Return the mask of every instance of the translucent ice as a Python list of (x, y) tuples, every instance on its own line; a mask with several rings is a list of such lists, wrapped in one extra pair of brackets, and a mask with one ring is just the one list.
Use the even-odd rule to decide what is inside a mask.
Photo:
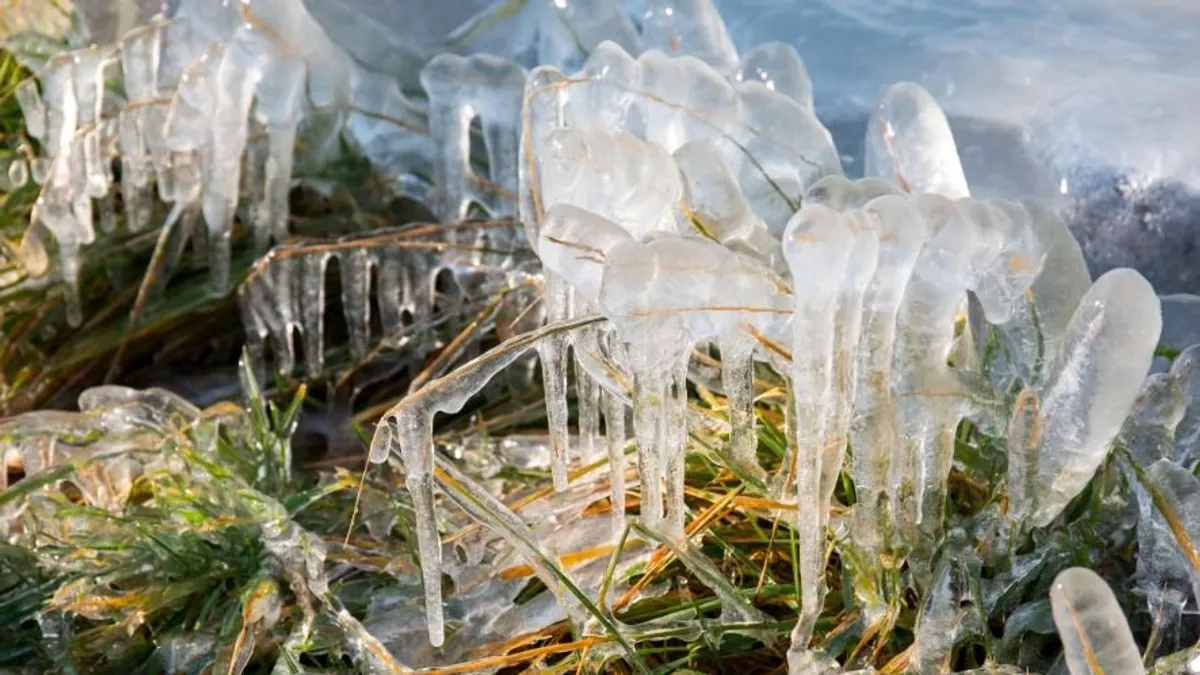
[(800, 55), (792, 45), (779, 42), (769, 42), (758, 46), (742, 55), (737, 75), (738, 81), (759, 81), (771, 89), (784, 94), (806, 108), (813, 109), (812, 83)]
[(954, 199), (969, 196), (969, 191), (953, 136), (945, 115), (931, 95), (917, 84), (900, 82), (887, 90), (868, 124), (865, 161), (865, 175), (886, 178), (912, 194), (933, 193)]
[(792, 394), (795, 401), (797, 525), (799, 534), (802, 615), (792, 635), (792, 650), (805, 651), (823, 599), (825, 533), (830, 499), (822, 491), (822, 476), (839, 471), (847, 439), (855, 378), (854, 365), (861, 324), (863, 291), (874, 270), (879, 244), (875, 230), (854, 221), (855, 215), (843, 215), (823, 205), (804, 206), (790, 222), (784, 236), (784, 253), (797, 284), (792, 329)]
[(1133, 270), (1121, 269), (1109, 272), (1096, 281), (1081, 300), (1071, 320), (1056, 367), (1043, 387), (1025, 390), (1018, 399), (1009, 428), (1009, 484), (1015, 519), (1037, 526), (1047, 525), (1086, 484), (1102, 461), (1133, 404), (1153, 357), (1161, 326), (1159, 302), (1148, 282)]
[(1051, 598), (1054, 620), (1063, 643), (1066, 664), (1072, 675), (1095, 675), (1099, 673), (1127, 673), (1134, 675), (1145, 672), (1139, 651), (1127, 622), (1111, 589), (1098, 575), (1088, 569), (1075, 567), (1060, 573), (1055, 579), (1051, 589)]

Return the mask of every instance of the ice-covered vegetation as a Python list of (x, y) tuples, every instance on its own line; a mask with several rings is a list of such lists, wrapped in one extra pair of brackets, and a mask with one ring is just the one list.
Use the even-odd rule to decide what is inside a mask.
[[(461, 49), (436, 56), (419, 72), (420, 91), (406, 91), (339, 49), (299, 0), (186, 1), (115, 43), (63, 52), (14, 88), (32, 144), (6, 170), (10, 189), (32, 180), (41, 190), (16, 258), (28, 287), (60, 282), (71, 327), (93, 314), (79, 293), (82, 264), (103, 237), (155, 230), (154, 277), (170, 276), (189, 247), (203, 253), (211, 296), (228, 295), (239, 229), (256, 259), (236, 288), (247, 344), (239, 369), (244, 404), (199, 408), (161, 389), (87, 388), (76, 413), (35, 411), (0, 421), (0, 459), (25, 475), (0, 494), (7, 615), (55, 666), (68, 671), (150, 661), (169, 671), (243, 672), (252, 661), (288, 673), (353, 664), (362, 672), (489, 672), (532, 661), (552, 670), (670, 672), (687, 666), (724, 673), (730, 643), (755, 672), (783, 666), (790, 673), (1140, 673), (1159, 656), (1172, 669), (1198, 637), (1187, 617), (1200, 597), (1200, 492), (1195, 349), (1160, 349), (1161, 301), (1138, 271), (1117, 268), (1093, 280), (1065, 223), (1043, 203), (973, 198), (947, 119), (930, 93), (910, 82), (888, 88), (866, 130), (865, 178), (846, 177), (831, 135), (814, 112), (812, 84), (795, 48), (774, 42), (739, 54), (709, 0), (646, 2), (632, 15), (615, 0), (532, 2), (494, 8), (456, 35), (475, 35), (500, 18), (521, 27), (501, 54)], [(331, 165), (345, 143), (371, 160), (393, 189), (421, 200), (440, 222), (296, 241), (288, 206), (299, 164)], [(295, 474), (290, 450), (304, 389), (285, 407), (264, 402), (269, 363), (279, 392), (302, 379), (356, 392), (381, 379), (406, 377), (407, 394), (357, 420), (372, 425), (362, 478), (339, 470), (308, 486)], [(532, 353), (540, 365), (546, 437), (493, 436), (479, 402), (498, 385), (526, 389)], [(360, 374), (384, 351), (395, 355), (386, 368), (359, 378), (328, 373), (328, 269), (335, 265), (350, 359)], [(446, 417), (471, 425), (441, 432)]]

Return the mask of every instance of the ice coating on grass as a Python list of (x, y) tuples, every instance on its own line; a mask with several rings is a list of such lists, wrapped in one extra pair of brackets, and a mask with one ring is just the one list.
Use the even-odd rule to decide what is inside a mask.
[[(854, 530), (857, 543), (868, 552), (877, 550), (889, 528), (879, 527), (888, 494), (896, 487), (891, 482), (891, 468), (895, 461), (889, 448), (899, 448), (899, 431), (894, 414), (895, 402), (891, 383), (895, 380), (897, 320), (906, 289), (930, 228), (909, 199), (885, 195), (869, 202), (867, 209), (879, 224), (879, 251), (874, 276), (865, 290), (860, 345), (857, 355), (854, 412), (849, 432), (852, 447), (877, 450), (855, 452), (849, 471), (863, 495), (855, 512)], [(860, 183), (860, 189), (871, 187)]]
[[(431, 643), (437, 647), (444, 639), (444, 630), (441, 588), (441, 545), (434, 508), (434, 450), (432, 438), (433, 420), (435, 413), (455, 413), (497, 374), (548, 336), (565, 329), (561, 326), (552, 326), (514, 338), (457, 370), (453, 376), (434, 380), (406, 398), (388, 412), (378, 425), (371, 443), (369, 457), (371, 463), (383, 463), (394, 453), (400, 456), (406, 472), (406, 485), (412, 498), (415, 513), (419, 556), (423, 579), (427, 622)], [(586, 325), (587, 321), (575, 321), (574, 326)]]
[(1091, 285), (1091, 277), (1078, 244), (1068, 230), (1064, 221), (1045, 205), (1034, 200), (1023, 200), (1023, 205), (1039, 247), (1046, 253), (1042, 269), (1030, 289), (1030, 297), (1014, 306), (1014, 317), (1002, 329), (1013, 355), (998, 375), (1003, 378), (1016, 378), (1027, 384), (1039, 384), (1050, 373), (1059, 354), (1068, 325), (1078, 303)]
[(890, 467), (891, 513), (910, 540), (916, 540), (912, 527), (936, 531), (942, 519), (946, 478), (952, 465), (954, 433), (959, 421), (972, 410), (968, 394), (959, 377), (959, 369), (947, 366), (955, 343), (955, 323), (964, 312), (968, 290), (976, 296), (989, 323), (1002, 324), (1010, 320), (1014, 309), (1041, 268), (1041, 253), (1030, 231), (1027, 214), (1017, 204), (968, 199), (954, 201), (932, 194), (916, 198), (916, 207), (930, 227), (928, 238), (918, 257), (897, 315), (897, 335), (894, 359), (898, 445)]
[(1072, 675), (1094, 675), (1098, 673), (1127, 673), (1134, 675), (1145, 672), (1139, 650), (1123, 613), (1111, 589), (1100, 577), (1089, 569), (1076, 567), (1060, 573), (1054, 580), (1050, 594), (1054, 620), (1063, 643), (1066, 664)]
[(932, 96), (917, 84), (905, 82), (893, 85), (886, 91), (868, 124), (864, 170), (866, 175), (885, 178), (914, 194), (932, 193), (955, 199), (966, 197), (970, 194), (952, 133), (945, 115)]
[(578, 130), (571, 128), (552, 131), (541, 159), (543, 202), (548, 209), (557, 204), (570, 204), (610, 219), (636, 239), (643, 240), (656, 233), (676, 231), (675, 210), (682, 191), (679, 172), (673, 159), (661, 146), (644, 141), (625, 131)]
[(1009, 483), (1015, 519), (1039, 526), (1047, 525), (1086, 484), (1104, 458), (1131, 407), (1151, 363), (1161, 328), (1160, 302), (1147, 281), (1132, 269), (1118, 269), (1101, 276), (1081, 299), (1069, 325), (1057, 365), (1044, 386), (1022, 391), (1009, 426)]
[[(600, 297), (600, 311), (610, 319), (628, 354), (634, 389), (634, 426), (643, 491), (643, 519), (654, 528), (664, 519), (660, 481), (666, 479), (665, 526), (670, 533), (683, 532), (683, 457), (686, 434), (685, 410), (687, 370), (693, 344), (712, 340), (721, 346), (731, 377), (747, 377), (753, 361), (737, 355), (753, 349), (753, 333), (778, 334), (788, 312), (788, 302), (772, 272), (753, 259), (701, 238), (667, 237), (644, 244), (631, 240), (617, 244), (607, 256)], [(742, 445), (740, 459), (749, 464), (748, 446)], [(748, 410), (742, 409), (742, 425), (749, 423)], [(739, 404), (745, 406), (751, 402), (743, 395)]]
[[(442, 220), (454, 222), (478, 207), (495, 214), (518, 210), (545, 269), (540, 281), (551, 322), (601, 312), (609, 321), (529, 336), (416, 391), (378, 426), (371, 459), (401, 454), (415, 509), (429, 636), (442, 642), (440, 579), (456, 566), (443, 560), (434, 495), (433, 421), (436, 413), (456, 411), (506, 364), (535, 347), (543, 358), (554, 486), (569, 495), (569, 461), (595, 457), (603, 415), (613, 515), (604, 537), (624, 531), (626, 400), (633, 399), (643, 522), (669, 548), (687, 559), (683, 471), (690, 431), (688, 385), (710, 384), (725, 401), (711, 409), (728, 441), (717, 452), (741, 477), (761, 478), (755, 429), (756, 361), (793, 362), (781, 374), (795, 399), (796, 433), (774, 484), (796, 481), (776, 498), (798, 501), (802, 610), (788, 658), (797, 674), (822, 660), (806, 647), (821, 603), (830, 501), (850, 442), (849, 468), (858, 500), (836, 545), (900, 569), (906, 554), (940, 538), (954, 430), (983, 406), (1001, 407), (1012, 383), (1024, 386), (1012, 423), (1013, 509), (1018, 515), (1070, 496), (1043, 493), (1086, 482), (1125, 410), (1088, 399), (1117, 378), (1136, 390), (1137, 369), (1112, 375), (1102, 363), (1143, 354), (1148, 336), (1089, 334), (1077, 306), (1096, 299), (1076, 243), (1043, 206), (971, 199), (945, 116), (927, 93), (911, 84), (889, 90), (868, 134), (868, 180), (846, 180), (828, 132), (812, 113), (811, 83), (794, 48), (771, 43), (738, 55), (709, 2), (643, 2), (636, 25), (612, 2), (526, 3), (515, 10), (521, 21), (506, 24), (499, 4), (454, 36), (457, 53), (438, 56), (420, 74), (425, 97), (408, 97), (393, 79), (365, 71), (328, 45), (297, 3), (252, 2), (250, 17), (232, 5), (185, 3), (175, 16), (129, 35), (107, 61), (119, 60), (129, 100), (104, 133), (92, 131), (98, 51), (80, 53), (78, 79), (47, 70), (42, 79), (63, 82), (41, 100), (35, 87), (17, 91), (32, 132), (50, 144), (74, 124), (68, 160), (31, 166), (43, 181), (66, 177), (76, 192), (49, 195), (44, 213), (82, 243), (97, 211), (102, 233), (112, 182), (98, 158), (121, 154), (123, 199), (130, 231), (150, 228), (154, 194), (172, 203), (168, 223), (206, 222), (219, 284), (231, 223), (245, 218), (258, 248), (285, 236), (294, 140), (314, 126), (326, 147), (348, 117), (367, 155), (406, 167), (400, 189), (429, 200)], [(429, 248), (438, 238), (380, 247), (351, 236), (325, 250), (278, 246), (240, 290), (252, 356), (261, 360), (269, 347), (281, 374), (295, 370), (294, 335), (301, 332), (309, 376), (322, 370), (325, 273), (336, 258), (352, 358), (370, 357), (373, 296), (386, 334), (461, 300), (458, 278), (484, 270), (440, 266), (452, 253)], [(1177, 417), (1178, 381), (1163, 404), (1152, 401), (1169, 378), (1152, 381), (1131, 445), (1159, 450)], [(975, 377), (986, 335), (995, 328), (1014, 353), (991, 383)], [(937, 569), (926, 624), (936, 627), (963, 596), (951, 577)], [(517, 28), (501, 56), (466, 55), (492, 19)], [(520, 541), (538, 528), (509, 518), (511, 545), (529, 557), (550, 552)], [(573, 357), (580, 452), (570, 453), (568, 391)], [(460, 506), (475, 520), (487, 520), (483, 489), (471, 484)], [(921, 642), (917, 661), (937, 661), (944, 644)], [(720, 378), (692, 358), (696, 348), (706, 360), (720, 354)], [(449, 298), (433, 292), (446, 269), (455, 280)], [(1127, 305), (1114, 290), (1100, 301), (1110, 314)], [(868, 621), (881, 617), (880, 608), (860, 593)], [(529, 53), (555, 66), (523, 71)], [(1023, 479), (1029, 466), (1047, 468), (1049, 478)], [(444, 238), (459, 245), (467, 236), (457, 229)], [(930, 572), (910, 558), (916, 577)], [(413, 363), (429, 353), (414, 345)]]
[[(127, 229), (135, 232), (151, 227), (154, 195), (181, 206), (190, 223), (194, 212), (203, 212), (213, 290), (222, 294), (228, 286), (231, 231), (243, 196), (251, 209), (247, 219), (259, 248), (286, 235), (290, 186), (298, 125), (312, 110), (347, 104), (350, 63), (315, 24), (301, 3), (290, 0), (264, 0), (252, 3), (181, 1), (171, 14), (130, 31), (112, 46), (92, 46), (59, 56), (36, 74), (42, 90), (40, 97), (33, 79), (23, 83), (17, 95), (33, 135), (43, 141), (41, 161), (50, 168), (33, 176), (43, 184), (33, 221), (46, 228), (60, 245), (59, 275), (67, 288), (68, 320), (75, 326), (82, 320), (78, 283), (81, 249), (94, 240), (92, 199), (97, 201), (103, 231), (112, 230), (110, 160), (120, 155), (122, 167), (121, 189)], [(104, 89), (108, 72), (119, 71), (124, 99)], [(243, 164), (252, 180), (247, 190), (243, 176)], [(266, 131), (263, 141), (254, 137), (260, 128)]]
[(1138, 535), (1139, 554), (1137, 564), (1139, 587), (1145, 591), (1151, 612), (1165, 616), (1178, 615), (1189, 597), (1200, 597), (1200, 570), (1196, 567), (1200, 554), (1196, 541), (1200, 533), (1200, 481), (1191, 472), (1167, 459), (1161, 459), (1145, 468), (1145, 485), (1138, 485), (1139, 518)]
[[(805, 651), (822, 603), (825, 533), (829, 502), (823, 498), (821, 482), (828, 462), (840, 464), (846, 441), (854, 375), (844, 367), (852, 362), (857, 341), (863, 288), (874, 266), (878, 243), (874, 231), (823, 205), (804, 206), (790, 222), (784, 234), (784, 253), (794, 279), (803, 280), (794, 290), (795, 302), (791, 341), (793, 360), (792, 383), (795, 402), (797, 525), (799, 532), (802, 615), (792, 635), (792, 650)], [(842, 311), (857, 315), (849, 327), (838, 321)]]
[[(841, 173), (828, 133), (810, 112), (760, 82), (733, 84), (706, 63), (692, 58), (672, 58), (653, 50), (634, 58), (613, 43), (601, 43), (573, 78), (546, 67), (532, 72), (525, 85), (520, 191), (521, 217), (540, 247), (545, 240), (538, 233), (548, 212), (556, 203), (568, 203), (614, 222), (637, 240), (672, 232), (708, 236), (779, 267), (778, 247), (752, 210), (769, 203), (775, 207), (771, 214), (780, 229), (807, 184), (829, 173)], [(550, 339), (540, 346), (554, 454), (565, 459), (565, 364), (569, 338)], [(596, 280), (584, 281), (584, 297), (571, 301), (577, 290), (565, 285), (563, 275), (578, 276), (553, 264), (546, 280), (548, 313), (553, 319), (572, 316), (572, 304), (586, 304)], [(752, 440), (753, 420), (743, 412), (736, 427), (738, 455), (745, 458)], [(727, 381), (742, 412), (751, 404), (742, 376)], [(722, 346), (732, 363), (749, 364), (747, 349), (736, 340)], [(665, 377), (666, 387), (676, 390), (685, 382), (679, 375)], [(787, 141), (774, 142), (761, 138), (768, 127)], [(555, 469), (557, 487), (565, 486), (565, 470)], [(655, 520), (657, 498), (647, 501), (651, 520)], [(682, 185), (675, 151), (685, 166)], [(706, 190), (719, 184), (723, 198)], [(748, 365), (734, 367), (733, 372), (748, 372)], [(648, 435), (650, 422), (639, 427)], [(684, 356), (667, 357), (679, 363)], [(685, 373), (686, 363), (675, 368)]]

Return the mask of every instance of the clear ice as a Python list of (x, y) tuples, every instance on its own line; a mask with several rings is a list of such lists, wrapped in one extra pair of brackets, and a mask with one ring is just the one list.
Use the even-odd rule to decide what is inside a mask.
[(1099, 673), (1127, 673), (1135, 675), (1145, 672), (1139, 650), (1123, 613), (1110, 587), (1095, 573), (1085, 568), (1069, 568), (1055, 578), (1050, 594), (1054, 620), (1063, 643), (1066, 666), (1072, 675), (1095, 675)]
[[(588, 544), (611, 543), (626, 534), (626, 489), (639, 491), (639, 532), (674, 553), (718, 594), (726, 623), (761, 620), (689, 541), (684, 462), (699, 419), (688, 403), (688, 384), (698, 384), (695, 353), (719, 355), (718, 387), (728, 409), (721, 455), (729, 467), (795, 508), (800, 589), (788, 660), (792, 675), (836, 671), (829, 658), (809, 646), (823, 603), (831, 529), (866, 621), (880, 621), (888, 611), (880, 589), (904, 565), (929, 588), (911, 658), (916, 673), (938, 668), (961, 631), (976, 629), (965, 582), (974, 557), (932, 568), (918, 554), (947, 538), (945, 506), (957, 432), (963, 419), (1007, 437), (1009, 532), (1047, 526), (1080, 493), (1117, 443), (1136, 461), (1139, 546), (1138, 577), (1153, 605), (1178, 607), (1200, 592), (1195, 558), (1200, 483), (1186, 467), (1200, 457), (1193, 349), (1147, 380), (1164, 325), (1159, 297), (1137, 272), (1120, 268), (1093, 280), (1064, 221), (1044, 204), (973, 198), (946, 115), (929, 91), (909, 82), (887, 88), (867, 127), (864, 179), (847, 179), (831, 136), (813, 111), (813, 83), (793, 46), (768, 42), (740, 55), (711, 0), (646, 0), (631, 15), (615, 0), (571, 0), (491, 6), (447, 39), (454, 48), (429, 60), (406, 89), (335, 44), (300, 0), (185, 1), (109, 46), (90, 46), (55, 57), (14, 93), (42, 155), (7, 165), (8, 184), (36, 181), (42, 188), (20, 254), (32, 273), (56, 273), (66, 288), (68, 320), (79, 326), (85, 310), (79, 285), (86, 246), (114, 229), (112, 160), (121, 161), (120, 195), (129, 232), (151, 229), (157, 199), (172, 205), (164, 224), (206, 243), (213, 291), (229, 290), (233, 223), (244, 222), (261, 257), (238, 290), (250, 356), (258, 369), (293, 374), (299, 338), (307, 377), (323, 373), (327, 270), (336, 259), (351, 355), (364, 361), (377, 340), (390, 341), (416, 369), (453, 335), (406, 336), (412, 325), (504, 288), (530, 269), (515, 256), (484, 253), (482, 243), (497, 240), (534, 249), (546, 326), (518, 336), (410, 392), (376, 427), (369, 460), (399, 459), (413, 503), (427, 645), (449, 643), (447, 612), (517, 630), (564, 616), (589, 624), (550, 559), (582, 543), (549, 514), (512, 510), (435, 449), (434, 416), (458, 411), (502, 370), (534, 350), (541, 360), (554, 502), (584, 508), (571, 467), (606, 456), (611, 519)], [(327, 158), (344, 136), (446, 224), (477, 215), (517, 216), (482, 234), (469, 228), (390, 230), (309, 245), (288, 242), (288, 197), (298, 160)], [(1049, 598), (1071, 672), (1143, 672), (1138, 650), (1109, 588), (1091, 572), (1074, 568), (1057, 577)], [(80, 451), (45, 441), (47, 428), (97, 423), (116, 429), (183, 406), (162, 393), (106, 388), (84, 393), (82, 418), (42, 412), (20, 420), (24, 435), (3, 450), (35, 472)], [(504, 580), (479, 581), (481, 546), (464, 562), (443, 557), (438, 490), (472, 519), (488, 523), (509, 554), (522, 558), (559, 604), (518, 609)], [(765, 363), (787, 381), (791, 398), (785, 460), (774, 477), (759, 462), (756, 370)], [(322, 596), (324, 549), (281, 523), (269, 550), (288, 564), (294, 587)], [(99, 503), (125, 492), (139, 467), (112, 461), (80, 489)], [(367, 629), (342, 608), (337, 624), (380, 673), (397, 666)], [(444, 605), (442, 575), (474, 583), (490, 601), (474, 612)], [(857, 502), (842, 521), (831, 522), (831, 502), (842, 471), (852, 478)], [(1185, 316), (1195, 297), (1163, 299), (1183, 317), (1170, 336), (1198, 336)], [(573, 370), (579, 434), (572, 449), (568, 397)], [(626, 445), (636, 451), (636, 482), (627, 483)], [(591, 594), (601, 578), (594, 566), (579, 574)], [(496, 21), (513, 31), (499, 41), (485, 29)], [(106, 77), (119, 71), (122, 95), (105, 88)], [(251, 618), (270, 620), (272, 604), (263, 600)], [(46, 259), (46, 235), (58, 245), (55, 266)], [(447, 274), (456, 293), (437, 291)], [(384, 335), (371, 335), (375, 310)]]

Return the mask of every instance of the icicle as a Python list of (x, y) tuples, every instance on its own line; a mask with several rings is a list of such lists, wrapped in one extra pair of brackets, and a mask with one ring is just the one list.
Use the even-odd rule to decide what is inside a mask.
[(79, 113), (78, 120), (80, 138), (72, 139), (72, 144), (79, 143), (83, 166), (84, 182), (79, 193), (83, 198), (102, 196), (107, 193), (109, 180), (107, 165), (108, 158), (103, 152), (101, 117), (105, 92), (104, 73), (111, 60), (111, 54), (95, 46), (76, 53), (73, 76)]
[(297, 314), (308, 310), (305, 306), (297, 305), (293, 296), (296, 277), (295, 268), (298, 262), (291, 257), (280, 256), (267, 274), (271, 281), (274, 310), (278, 316), (278, 325), (273, 333), (275, 357), (277, 361), (276, 370), (281, 376), (290, 377), (295, 365), (295, 350), (293, 337), (299, 326)]
[(380, 253), (377, 263), (378, 297), (386, 300), (379, 302), (379, 311), (382, 330), (385, 338), (399, 335), (404, 327), (403, 313), (405, 304), (409, 302), (410, 291), (404, 255), (401, 251), (385, 250)]
[[(568, 484), (567, 465), (570, 452), (568, 426), (567, 378), (566, 372), (568, 344), (565, 336), (554, 335), (538, 345), (538, 353), (542, 367), (549, 435), (551, 444), (551, 467), (554, 486), (557, 491), (565, 490)], [(544, 274), (545, 282), (545, 302), (547, 306), (547, 321), (552, 322), (564, 319), (569, 315), (569, 287), (563, 279), (551, 271)]]
[(685, 514), (685, 456), (688, 439), (687, 422), (687, 376), (691, 350), (690, 347), (680, 355), (676, 355), (676, 361), (668, 373), (669, 377), (666, 381), (664, 413), (661, 418), (662, 434), (660, 461), (666, 485), (666, 511), (664, 529), (666, 534), (677, 539), (683, 539)]
[(520, 149), (518, 160), (518, 217), (525, 228), (527, 241), (536, 249), (539, 241), (538, 233), (541, 221), (548, 208), (542, 197), (542, 178), (539, 163), (550, 131), (563, 125), (564, 110), (567, 102), (566, 76), (555, 68), (541, 67), (531, 72), (526, 79), (521, 116)]
[[(641, 490), (640, 503), (641, 522), (649, 529), (654, 530), (661, 528), (663, 520), (662, 463), (660, 451), (666, 444), (663, 432), (664, 414), (662, 410), (666, 397), (665, 377), (658, 373), (648, 372), (634, 365), (634, 391), (633, 411), (634, 433), (637, 446), (637, 463)], [(636, 360), (633, 345), (629, 345), (631, 360)]]
[(555, 325), (512, 338), (484, 355), (461, 367), (451, 376), (433, 380), (389, 410), (376, 428), (369, 455), (370, 462), (381, 463), (398, 450), (405, 469), (406, 485), (413, 500), (418, 538), (419, 559), (423, 575), (427, 622), (431, 644), (439, 647), (444, 639), (443, 609), (441, 599), (441, 546), (434, 509), (432, 424), (435, 413), (456, 413), (496, 375), (546, 338), (565, 330), (587, 326), (590, 319), (563, 325)]
[(300, 321), (306, 365), (306, 374), (311, 378), (317, 377), (323, 369), (324, 359), (324, 316), (326, 300), (326, 289), (325, 278), (329, 257), (326, 253), (304, 256), (301, 262), (301, 268), (298, 272), (297, 285), (300, 295)]
[(231, 232), (238, 199), (242, 156), (247, 140), (250, 109), (254, 90), (262, 76), (262, 59), (251, 28), (243, 27), (225, 47), (215, 74), (215, 89), (219, 92), (213, 112), (209, 139), (211, 155), (206, 167), (203, 196), (203, 211), (208, 229), (211, 290), (215, 295), (223, 295), (227, 292), (230, 274)]
[[(600, 397), (601, 391), (599, 386), (579, 363), (577, 357), (575, 368), (576, 394), (578, 412), (579, 446), (579, 454), (584, 463), (588, 463), (596, 459), (600, 422)], [(587, 315), (587, 311), (579, 313)]]
[(827, 426), (834, 407), (835, 341), (838, 294), (854, 244), (853, 234), (835, 211), (819, 205), (806, 205), (790, 222), (784, 236), (784, 253), (794, 279), (812, 280), (796, 290), (792, 343), (793, 366), (792, 384), (795, 403), (797, 516), (801, 602), (801, 616), (792, 634), (792, 651), (806, 651), (820, 609), (823, 592), (825, 533), (823, 523), (828, 504), (821, 504), (821, 465), (828, 436)]
[(722, 363), (721, 378), (727, 401), (731, 428), (730, 441), (730, 455), (737, 467), (754, 475), (762, 473), (757, 461), (757, 418), (754, 411), (754, 343), (744, 339), (724, 339), (719, 342)]
[(22, 113), (26, 132), (31, 137), (38, 140), (44, 140), (46, 132), (46, 110), (36, 82), (33, 78), (28, 78), (19, 83), (15, 90), (15, 96)]
[(248, 140), (240, 158), (242, 168), (238, 191), (239, 201), (243, 206), (243, 212), (249, 227), (253, 249), (256, 255), (262, 255), (270, 249), (271, 232), (264, 223), (263, 216), (266, 212), (265, 200), (266, 167), (268, 156), (268, 151), (266, 135), (258, 115), (254, 115), (248, 128)]
[(605, 438), (609, 462), (610, 480), (610, 499), (612, 503), (612, 528), (614, 538), (621, 536), (625, 528), (626, 491), (625, 482), (626, 462), (625, 457), (626, 435), (626, 405), (621, 398), (610, 392), (604, 391), (601, 395), (604, 407)]
[(859, 360), (858, 353), (861, 344), (865, 295), (877, 268), (882, 236), (880, 224), (872, 212), (855, 211), (844, 215), (844, 224), (852, 233), (852, 246), (847, 264), (846, 273), (838, 292), (833, 349), (834, 354), (831, 395), (832, 399), (820, 463), (820, 514), (822, 528), (828, 525), (828, 508), (844, 461), (852, 419), (852, 410), (857, 393)]
[(262, 212), (254, 215), (256, 238), (266, 239), (271, 236), (278, 242), (286, 237), (288, 230), (288, 202), (295, 151), (295, 141), (303, 100), (306, 69), (301, 61), (287, 60), (273, 63), (259, 83), (257, 93), (257, 110), (266, 120), (268, 143), (265, 172), (265, 196)]
[[(494, 55), (480, 54), (464, 57), (444, 53), (433, 58), (421, 71), (421, 82), (430, 102), (429, 122), (438, 155), (434, 168), (434, 211), (442, 222), (456, 222), (464, 218), (472, 201), (483, 203), (495, 216), (513, 212), (512, 192), (517, 186), (516, 165), (518, 152), (521, 93), (525, 85), (524, 70), (516, 64)], [(486, 187), (480, 189), (478, 178), (471, 169), (470, 144), (470, 124), (477, 115), (479, 119), (486, 153), (489, 173)]]
[(1055, 578), (1050, 595), (1054, 621), (1063, 643), (1065, 661), (1071, 675), (1095, 675), (1099, 673), (1116, 673), (1135, 675), (1145, 673), (1140, 654), (1128, 624), (1111, 589), (1098, 575), (1088, 569), (1076, 567), (1062, 572)]
[(370, 251), (357, 249), (342, 257), (340, 262), (343, 308), (349, 333), (350, 351), (356, 359), (364, 358), (369, 351), (371, 270), (374, 263)]

